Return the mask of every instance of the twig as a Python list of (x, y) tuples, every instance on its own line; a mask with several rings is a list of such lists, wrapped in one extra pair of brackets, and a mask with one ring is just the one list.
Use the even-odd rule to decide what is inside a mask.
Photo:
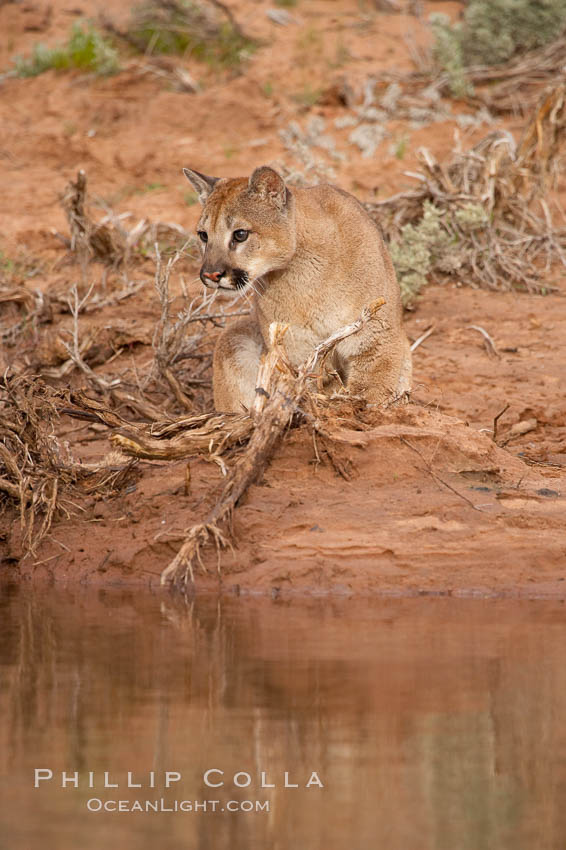
[(457, 496), (463, 500), (472, 508), (477, 511), (482, 512), (480, 508), (475, 505), (468, 497), (458, 491), (447, 482), (442, 479), (434, 470), (431, 465), (417, 447), (413, 446), (405, 437), (399, 437), (400, 441), (406, 445), (419, 456), (425, 465), (426, 469), (437, 483), (441, 484)]
[(78, 172), (76, 182), (70, 181), (61, 199), (62, 206), (66, 213), (71, 233), (71, 250), (78, 254), (83, 265), (83, 270), (91, 257), (95, 257), (110, 265), (117, 267), (123, 263), (126, 257), (126, 245), (125, 232), (119, 230), (115, 227), (111, 228), (102, 223), (96, 224), (86, 212), (87, 186), (87, 179), (86, 172), (82, 169)]
[(504, 413), (509, 409), (510, 405), (508, 402), (499, 412), (493, 419), (493, 433), (492, 438), (494, 442), (497, 442), (497, 436), (498, 426), (499, 420)]
[(179, 251), (168, 260), (166, 267), (162, 269), (161, 255), (157, 241), (155, 247), (156, 264), (155, 285), (161, 304), (161, 313), (160, 320), (154, 335), (155, 363), (158, 371), (170, 386), (177, 401), (186, 411), (191, 411), (193, 406), (189, 398), (181, 387), (179, 382), (170, 369), (171, 355), (169, 342), (171, 338), (171, 333), (169, 319), (169, 281), (171, 270), (181, 255)]
[(411, 344), (410, 349), (412, 353), (434, 332), (435, 328), (434, 323), (426, 329), (421, 336), (420, 336)]
[(486, 344), (486, 348), (489, 354), (496, 357), (499, 357), (499, 353), (497, 348), (493, 340), (486, 330), (483, 327), (475, 325), (468, 325), (467, 328), (479, 332), (484, 338)]
[(88, 364), (83, 360), (80, 349), (79, 330), (79, 314), (91, 295), (94, 285), (94, 281), (82, 299), (80, 300), (76, 283), (71, 289), (72, 300), (68, 298), (68, 304), (70, 312), (73, 318), (73, 328), (71, 334), (71, 344), (62, 341), (63, 345), (67, 351), (70, 358), (75, 364), (97, 388), (105, 392), (116, 386), (121, 382), (117, 379), (109, 382), (95, 374)]
[(201, 337), (202, 333), (187, 340), (185, 330), (190, 323), (197, 322), (213, 321), (221, 314), (205, 312), (215, 300), (216, 292), (199, 301), (193, 300), (187, 309), (179, 314), (176, 322), (172, 323), (169, 314), (170, 303), (169, 290), (169, 282), (172, 269), (182, 255), (185, 246), (178, 250), (168, 261), (165, 267), (163, 267), (159, 246), (156, 241), (155, 246), (156, 267), (155, 276), (155, 286), (161, 306), (160, 318), (153, 337), (154, 361), (147, 380), (148, 381), (158, 373), (167, 382), (180, 406), (187, 411), (193, 412), (192, 391), (186, 387), (182, 387), (172, 368), (173, 363), (180, 358), (182, 348), (187, 346), (187, 342), (194, 346)]

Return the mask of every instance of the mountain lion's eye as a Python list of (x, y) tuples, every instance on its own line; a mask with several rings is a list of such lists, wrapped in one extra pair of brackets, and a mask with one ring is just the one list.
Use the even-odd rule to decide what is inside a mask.
[(248, 237), (249, 231), (242, 229), (238, 229), (233, 232), (233, 238), (235, 242), (241, 243), (245, 241)]
[(208, 242), (208, 234), (204, 231), (198, 231), (198, 235), (201, 240), (204, 244)]

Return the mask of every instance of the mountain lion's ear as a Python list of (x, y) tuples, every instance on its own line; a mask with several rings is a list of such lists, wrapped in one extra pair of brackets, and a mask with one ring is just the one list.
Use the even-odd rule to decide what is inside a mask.
[(284, 181), (280, 175), (273, 169), (267, 166), (263, 166), (254, 170), (249, 180), (249, 188), (250, 192), (257, 195), (261, 198), (271, 201), (278, 209), (283, 210), (287, 202), (287, 189)]
[(204, 175), (198, 172), (187, 168), (183, 168), (183, 173), (199, 195), (199, 202), (204, 205), (204, 204), (220, 178), (217, 178)]

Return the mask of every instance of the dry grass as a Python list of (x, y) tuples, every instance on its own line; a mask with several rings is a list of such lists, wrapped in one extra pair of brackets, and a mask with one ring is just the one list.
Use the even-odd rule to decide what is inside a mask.
[[(522, 54), (503, 64), (489, 65), (474, 65), (461, 69), (462, 90), (458, 97), (473, 105), (487, 107), (492, 114), (505, 114), (526, 115), (535, 108), (547, 88), (566, 84), (566, 36), (560, 35), (556, 40), (542, 47)], [(418, 70), (408, 74), (392, 71), (379, 74), (375, 81), (385, 84), (396, 83), (408, 94), (417, 95), (432, 87), (444, 95), (451, 96), (454, 79), (449, 73), (440, 74), (431, 67), (431, 63), (416, 54), (414, 60)]]
[(557, 87), (566, 83), (566, 35), (557, 40), (543, 47), (520, 56), (503, 65), (489, 66), (475, 66), (466, 69), (466, 76), (476, 88), (472, 99), (488, 107), (492, 113), (525, 113), (534, 108), (547, 86)]

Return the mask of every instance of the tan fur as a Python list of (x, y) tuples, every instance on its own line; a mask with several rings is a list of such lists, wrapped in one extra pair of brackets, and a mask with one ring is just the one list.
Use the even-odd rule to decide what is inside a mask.
[[(200, 277), (209, 285), (218, 285), (205, 276), (223, 271), (219, 288), (235, 290), (243, 271), (249, 275), (249, 285), (242, 291), (253, 299), (253, 315), (228, 327), (219, 337), (214, 356), (214, 401), (217, 411), (238, 412), (250, 407), (255, 393), (257, 370), (271, 321), (287, 324), (286, 351), (294, 366), (304, 361), (315, 346), (334, 331), (358, 318), (364, 305), (382, 296), (387, 303), (362, 331), (337, 345), (333, 365), (349, 391), (376, 405), (388, 402), (411, 390), (411, 352), (403, 327), (400, 293), (391, 259), (377, 228), (356, 198), (330, 185), (288, 189), (277, 173), (266, 167), (256, 170), (249, 180), (243, 178), (215, 180), (185, 169), (186, 175), (199, 192), (204, 205), (198, 228), (208, 235)], [(235, 230), (250, 231), (245, 241), (238, 245), (233, 239)]]

